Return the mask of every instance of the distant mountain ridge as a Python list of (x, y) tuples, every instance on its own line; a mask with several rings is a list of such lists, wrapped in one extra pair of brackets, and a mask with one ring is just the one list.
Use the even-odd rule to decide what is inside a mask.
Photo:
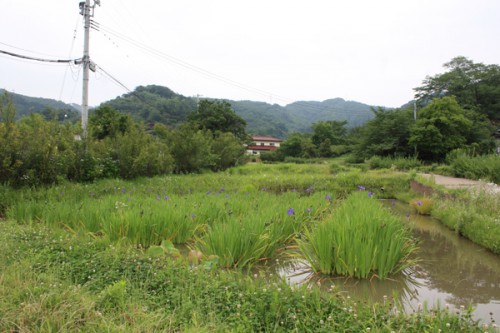
[[(7, 93), (16, 108), (16, 120), (29, 115), (32, 113), (40, 113), (49, 118), (55, 118), (61, 120), (65, 119), (70, 120), (78, 120), (80, 116), (79, 114), (80, 110), (78, 105), (64, 103), (64, 102), (46, 98), (35, 97), (31, 97), (7, 91)], [(0, 95), (4, 94), (6, 90), (0, 88)]]
[[(236, 113), (247, 122), (247, 132), (256, 135), (268, 135), (285, 139), (290, 132), (310, 132), (312, 123), (330, 120), (347, 121), (347, 127), (352, 128), (363, 124), (374, 117), (372, 106), (354, 101), (347, 101), (341, 98), (335, 98), (322, 101), (298, 101), (284, 106), (262, 102), (250, 101), (237, 101), (227, 100), (232, 106)], [(166, 87), (154, 85), (136, 87), (134, 91), (103, 103), (123, 113), (129, 114), (137, 120), (150, 124), (159, 122), (171, 126), (175, 126), (187, 120), (187, 115), (196, 108), (198, 100), (192, 97), (188, 97), (178, 94)], [(43, 113), (46, 108), (76, 112), (78, 106), (43, 98), (37, 98), (9, 93), (12, 98), (20, 116), (35, 112)]]

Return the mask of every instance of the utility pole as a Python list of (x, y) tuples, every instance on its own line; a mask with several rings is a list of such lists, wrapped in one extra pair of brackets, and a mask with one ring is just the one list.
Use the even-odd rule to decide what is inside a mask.
[(94, 9), (96, 5), (100, 5), (100, 0), (94, 0), (94, 4), (90, 7), (90, 0), (86, 0), (79, 3), (80, 14), (84, 16), (84, 48), (82, 61), (83, 69), (82, 99), (81, 112), (81, 123), (84, 139), (87, 135), (88, 111), (88, 100), (89, 78), (89, 72), (92, 66), (95, 71), (95, 66), (91, 63), (89, 50), (90, 38), (90, 24), (91, 18), (94, 14)]
[[(417, 104), (415, 100), (414, 103), (414, 107), (413, 111), (414, 117), (414, 121), (416, 124), (417, 118)], [(415, 143), (414, 152), (414, 156), (417, 157), (417, 146)]]

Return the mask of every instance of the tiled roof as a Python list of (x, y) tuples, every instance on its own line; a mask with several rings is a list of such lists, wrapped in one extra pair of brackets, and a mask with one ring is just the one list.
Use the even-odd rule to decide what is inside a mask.
[(278, 142), (282, 142), (283, 140), (269, 136), (252, 136), (252, 140), (255, 141), (265, 141)]

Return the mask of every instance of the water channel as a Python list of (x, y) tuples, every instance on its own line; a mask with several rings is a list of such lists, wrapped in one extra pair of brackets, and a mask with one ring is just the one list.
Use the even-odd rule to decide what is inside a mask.
[(312, 283), (320, 281), (323, 288), (328, 289), (334, 284), (336, 290), (360, 301), (383, 302), (385, 297), (397, 296), (407, 312), (411, 312), (426, 304), (429, 308), (437, 305), (459, 311), (461, 307), (467, 308), (470, 304), (474, 309), (473, 318), (478, 319), (487, 324), (500, 323), (500, 257), (458, 235), (432, 218), (413, 214), (412, 209), (408, 204), (395, 201), (387, 201), (388, 205), (401, 215), (405, 222), (412, 224), (415, 236), (420, 241), (417, 256), (420, 260), (414, 268), (389, 279), (381, 281), (377, 279), (365, 280), (346, 278), (318, 276), (311, 279), (311, 273), (299, 264), (283, 261), (276, 269), (278, 273), (290, 280), (290, 283)]

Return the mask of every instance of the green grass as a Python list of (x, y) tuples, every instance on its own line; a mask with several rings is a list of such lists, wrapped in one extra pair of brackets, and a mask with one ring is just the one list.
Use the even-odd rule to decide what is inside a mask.
[(453, 195), (449, 195), (448, 199), (438, 199), (434, 200), (434, 207), (432, 211), (432, 215), (437, 218), (444, 224), (461, 235), (499, 255), (500, 253), (500, 193), (492, 193), (486, 188), (480, 188), (475, 190), (459, 190), (449, 191)]
[(422, 162), (415, 157), (389, 157), (373, 156), (368, 162), (371, 169), (394, 169), (402, 171), (408, 171), (422, 166)]
[[(290, 285), (283, 279), (263, 273), (255, 277), (222, 267), (247, 268), (295, 246), (296, 242), (345, 211), (360, 215), (368, 203), (341, 208), (339, 204), (361, 186), (365, 186), (364, 197), (370, 191), (381, 197), (391, 197), (409, 190), (408, 175), (387, 170), (367, 171), (344, 169), (327, 163), (310, 165), (245, 165), (223, 173), (145, 178), (133, 181), (105, 180), (88, 184), (62, 184), (54, 187), (13, 190), (7, 187), (0, 188), (1, 214), (10, 220), (0, 220), (0, 250), (3, 256), (0, 262), (0, 331), (39, 332), (159, 332), (256, 332), (359, 332), (369, 329), (373, 332), (480, 331), (468, 312), (458, 315), (442, 310), (424, 310), (408, 315), (400, 313), (396, 301), (373, 305), (357, 304), (334, 292), (325, 293), (315, 287)], [(372, 249), (358, 251), (365, 271), (370, 264), (387, 265), (385, 260), (371, 258)], [(172, 243), (181, 243), (202, 252), (201, 262), (190, 261), (184, 250), (174, 248)], [(371, 274), (379, 273), (371, 268)]]
[(0, 331), (5, 332), (215, 332), (367, 332), (369, 327), (371, 332), (454, 332), (458, 331), (483, 332), (467, 311), (460, 314), (450, 313), (443, 309), (423, 309), (413, 314), (402, 314), (392, 300), (382, 304), (367, 305), (355, 303), (334, 292), (325, 293), (314, 287), (291, 287), (283, 280), (266, 276), (250, 277), (236, 271), (212, 270), (191, 267), (183, 258), (176, 258), (166, 255), (152, 257), (140, 248), (122, 243), (114, 244), (102, 239), (75, 233), (38, 223), (20, 225), (12, 221), (1, 221), (0, 226), (0, 250), (4, 258), (0, 263)]
[[(4, 212), (7, 217), (23, 223), (31, 223), (42, 221), (47, 224), (104, 237), (114, 242), (124, 239), (132, 243), (146, 247), (157, 245), (166, 240), (179, 244), (195, 245), (204, 248), (203, 252), (223, 257), (233, 257), (223, 265), (241, 267), (241, 262), (250, 265), (263, 257), (269, 257), (302, 230), (310, 215), (318, 215), (327, 195), (333, 196), (332, 200), (345, 197), (363, 183), (370, 191), (378, 191), (381, 197), (404, 191), (408, 188), (407, 176), (383, 171), (367, 174), (357, 170), (331, 175), (329, 165), (310, 165), (306, 167), (300, 165), (286, 164), (282, 165), (255, 165), (238, 167), (227, 173), (177, 176), (137, 180), (132, 182), (117, 180), (106, 180), (91, 184), (64, 184), (56, 187), (12, 191)], [(241, 242), (254, 243), (266, 239), (267, 245), (262, 253), (248, 253), (244, 256), (252, 259), (240, 260), (241, 254), (231, 253), (220, 244), (216, 247), (215, 242), (221, 242), (225, 233), (237, 232), (239, 226), (248, 225), (259, 230), (252, 230), (252, 240), (240, 238)], [(287, 213), (290, 208), (294, 209), (293, 219), (288, 219)], [(303, 213), (309, 209), (313, 212), (307, 216)], [(234, 245), (232, 252), (239, 247)], [(223, 234), (214, 236), (215, 232)]]
[(447, 158), (455, 176), (472, 179), (481, 179), (500, 184), (500, 157), (498, 154), (494, 154), (479, 156), (471, 156), (463, 152), (457, 151), (448, 156)]
[(368, 278), (374, 275), (383, 279), (406, 268), (412, 264), (410, 256), (416, 248), (407, 227), (403, 225), (399, 218), (393, 215), (365, 190), (351, 195), (324, 221), (305, 233), (305, 238), (299, 241), (300, 254), (311, 268), (316, 272), (360, 278)]

